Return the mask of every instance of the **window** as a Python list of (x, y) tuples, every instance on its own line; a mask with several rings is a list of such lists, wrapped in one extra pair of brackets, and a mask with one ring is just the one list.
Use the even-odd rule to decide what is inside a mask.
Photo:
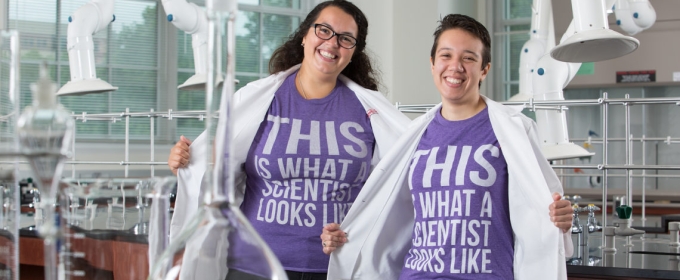
[[(68, 109), (76, 114), (121, 113), (128, 107), (131, 112), (164, 111), (171, 109), (177, 111), (205, 109), (204, 91), (183, 91), (165, 90), (178, 86), (161, 84), (167, 80), (176, 80), (180, 85), (193, 74), (193, 54), (191, 46), (191, 37), (165, 21), (161, 2), (153, 0), (116, 0), (114, 13), (116, 18), (107, 28), (93, 35), (97, 77), (119, 88), (114, 92), (62, 97), (58, 100)], [(68, 17), (89, 0), (68, 0), (54, 1), (32, 0), (0, 0), (8, 3), (8, 28), (20, 30), (21, 40), (21, 108), (31, 104), (32, 98), (29, 85), (37, 80), (39, 65), (45, 60), (48, 64), (52, 79), (61, 87), (70, 80), (68, 57), (66, 48)], [(252, 81), (268, 75), (268, 62), (273, 52), (297, 27), (307, 12), (313, 0), (239, 0), (239, 13), (236, 26), (236, 53), (238, 88)], [(125, 137), (125, 121), (77, 121), (77, 140), (119, 140)], [(204, 123), (196, 119), (181, 119), (170, 121), (158, 119), (155, 123), (156, 141), (175, 142), (180, 135), (196, 135), (203, 130)], [(146, 118), (130, 118), (130, 140), (149, 140), (150, 121)], [(178, 44), (166, 57), (177, 57), (177, 66), (166, 67), (167, 63), (159, 54), (167, 44)], [(205, 0), (189, 0), (203, 7)], [(172, 30), (176, 35), (164, 35), (164, 29)], [(170, 79), (162, 75), (175, 76)]]
[(495, 77), (495, 91), (506, 100), (519, 92), (519, 62), (520, 52), (525, 42), (529, 40), (529, 35), (531, 20), (531, 12), (532, 0), (505, 0), (499, 5), (494, 6), (495, 19), (501, 19), (495, 21), (495, 30), (499, 30), (492, 39), (493, 56), (500, 67), (498, 73)]
[[(301, 0), (239, 0), (239, 12), (235, 26), (236, 44), (236, 79), (239, 80), (238, 89), (250, 82), (265, 77), (269, 75), (268, 68), (269, 61), (275, 49), (283, 43), (296, 29), (306, 14), (301, 4)], [(178, 29), (178, 66), (177, 81), (181, 84), (194, 74), (193, 53), (191, 46), (191, 36)], [(177, 94), (177, 110), (201, 110), (205, 109), (204, 91), (190, 91), (180, 90)], [(197, 136), (204, 128), (204, 124), (196, 119), (178, 119), (176, 138), (180, 135)]]
[[(154, 1), (128, 0), (116, 0), (114, 8), (115, 21), (109, 24), (107, 28), (93, 35), (95, 58), (97, 77), (120, 88), (113, 92), (75, 96), (60, 97), (59, 101), (68, 109), (78, 114), (84, 112), (91, 114), (115, 112), (124, 112), (127, 107), (133, 112), (146, 111), (157, 107), (157, 98), (156, 87), (158, 77), (157, 52), (157, 22), (158, 4)], [(45, 60), (49, 65), (52, 78), (60, 87), (70, 80), (70, 76), (66, 46), (68, 19), (78, 8), (89, 1), (84, 0), (41, 1), (37, 0), (9, 0), (9, 27), (20, 31), (22, 52), (21, 75), (21, 108), (33, 102), (29, 85), (37, 80), (39, 65)], [(125, 122), (94, 121), (84, 122), (78, 120), (76, 128), (78, 139), (121, 139), (125, 137)], [(148, 138), (150, 128), (149, 119), (131, 118), (130, 137), (134, 139)]]

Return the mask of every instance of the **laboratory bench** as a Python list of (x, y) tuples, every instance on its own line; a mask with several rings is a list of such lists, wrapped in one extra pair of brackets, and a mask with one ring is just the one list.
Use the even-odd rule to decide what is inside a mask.
[[(149, 208), (145, 211), (132, 207), (123, 212), (115, 212), (110, 215), (100, 207), (99, 214), (93, 220), (85, 219), (78, 225), (72, 225), (69, 232), (64, 234), (69, 240), (72, 264), (71, 279), (145, 279), (149, 272), (148, 255), (148, 228)], [(19, 258), (21, 279), (44, 279), (43, 267), (44, 261), (44, 253), (43, 242), (34, 226), (34, 217), (25, 213), (21, 215), (21, 227), (19, 231)]]
[[(148, 212), (133, 207), (122, 213), (113, 213), (111, 215), (101, 208), (93, 220), (86, 219), (78, 225), (73, 225), (66, 236), (70, 236), (71, 252), (78, 252), (72, 266), (77, 272), (72, 279), (146, 279), (148, 272)], [(593, 266), (567, 265), (568, 278), (573, 280), (584, 279), (680, 279), (680, 273), (676, 263), (674, 271), (668, 263), (678, 256), (658, 254), (668, 252), (668, 244), (662, 239), (649, 238), (645, 240), (633, 239), (633, 247), (625, 247), (626, 238), (617, 238), (616, 247), (622, 253), (616, 256), (615, 267), (602, 267), (600, 263)], [(43, 279), (43, 243), (34, 227), (33, 217), (22, 213), (19, 245), (20, 253), (19, 259), (21, 279)], [(589, 235), (590, 256), (601, 256), (598, 247), (601, 243), (601, 232), (594, 232)], [(575, 256), (578, 249), (575, 241)], [(631, 254), (625, 254), (626, 250), (630, 250)], [(640, 250), (641, 246), (647, 250)]]

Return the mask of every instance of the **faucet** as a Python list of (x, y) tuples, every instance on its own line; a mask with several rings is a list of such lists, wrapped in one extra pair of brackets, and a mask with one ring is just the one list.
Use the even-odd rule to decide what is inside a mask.
[[(602, 228), (595, 218), (595, 212), (602, 210), (593, 204), (590, 204), (585, 207), (580, 207), (576, 204), (572, 205), (573, 211), (573, 220), (571, 234), (578, 234), (577, 244), (578, 242), (578, 247), (577, 256), (569, 260), (568, 263), (574, 265), (585, 265), (592, 266), (600, 262), (600, 257), (589, 256), (588, 235), (593, 232), (598, 231)], [(585, 226), (581, 225), (579, 217), (579, 212), (588, 212), (587, 224)]]
[(601, 209), (593, 204), (589, 204), (586, 208), (585, 206), (586, 211), (588, 211), (588, 217), (587, 224), (588, 230), (590, 233), (601, 230), (602, 226), (597, 221), (595, 215), (595, 211), (600, 211)]
[(573, 204), (572, 207), (573, 211), (572, 218), (572, 224), (571, 233), (574, 234), (582, 233), (583, 232), (583, 228), (580, 224), (579, 215), (579, 207), (577, 204)]
[(613, 221), (614, 226), (609, 226), (605, 227), (604, 232), (605, 237), (603, 251), (605, 265), (610, 267), (614, 265), (614, 256), (617, 251), (614, 244), (615, 236), (626, 236), (626, 237), (645, 233), (645, 231), (635, 229), (631, 227), (632, 219), (630, 219), (632, 212), (632, 208), (627, 205), (621, 205), (615, 209), (618, 218)]
[(638, 230), (631, 227), (632, 219), (630, 219), (632, 212), (632, 208), (626, 205), (622, 205), (616, 208), (616, 212), (619, 218), (613, 221), (615, 227), (614, 234), (620, 236), (630, 236), (640, 234), (646, 233), (642, 230)]

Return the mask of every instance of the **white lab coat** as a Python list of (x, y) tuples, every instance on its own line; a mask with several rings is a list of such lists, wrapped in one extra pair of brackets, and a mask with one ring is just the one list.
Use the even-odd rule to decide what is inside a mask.
[[(411, 245), (411, 236), (414, 223), (414, 209), (408, 183), (409, 162), (425, 129), (441, 108), (441, 104), (414, 121), (389, 153), (374, 170), (350, 210), (341, 226), (348, 235), (348, 242), (332, 253), (329, 266), (328, 279), (397, 279), (404, 264), (404, 257)], [(508, 166), (509, 202), (510, 218), (514, 236), (514, 279), (567, 279), (565, 256), (570, 256), (573, 251), (570, 234), (564, 234), (550, 221), (549, 212), (553, 192), (562, 193), (562, 187), (556, 175), (540, 151), (535, 122), (521, 114), (521, 108), (505, 106), (484, 97), (488, 110), (492, 127), (501, 146)]]
[[(234, 145), (232, 160), (232, 165), (235, 169), (236, 203), (240, 205), (244, 197), (246, 177), (245, 172), (241, 166), (245, 163), (248, 152), (261, 123), (265, 118), (276, 92), (287, 77), (299, 69), (300, 64), (287, 70), (250, 83), (236, 92), (232, 100), (232, 110), (231, 114), (234, 118), (232, 125), (232, 137)], [(341, 74), (338, 78), (354, 92), (368, 113), (371, 109), (370, 121), (375, 139), (375, 146), (372, 166), (376, 166), (380, 159), (384, 157), (407, 127), (411, 120), (400, 112), (380, 93), (376, 91), (367, 90)], [(201, 183), (206, 166), (205, 155), (197, 156), (204, 150), (201, 146), (206, 145), (207, 140), (202, 133), (190, 147), (190, 153), (191, 157), (189, 167), (178, 169), (178, 194), (175, 204), (175, 210), (172, 218), (170, 236), (171, 242), (176, 238), (178, 233), (184, 228), (190, 218), (194, 216), (201, 203), (203, 195), (200, 191)], [(211, 241), (203, 240), (201, 246), (210, 246)], [(214, 259), (214, 265), (221, 266), (226, 264)], [(211, 275), (221, 276), (225, 272), (221, 271)], [(185, 261), (192, 261), (187, 259), (185, 254)]]

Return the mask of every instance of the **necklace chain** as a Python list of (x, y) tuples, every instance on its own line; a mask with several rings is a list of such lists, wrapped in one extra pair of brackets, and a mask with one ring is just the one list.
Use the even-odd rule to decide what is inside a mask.
[(300, 79), (300, 76), (298, 72), (298, 75), (296, 77), (303, 95), (304, 99), (308, 99), (305, 92), (304, 88)]

